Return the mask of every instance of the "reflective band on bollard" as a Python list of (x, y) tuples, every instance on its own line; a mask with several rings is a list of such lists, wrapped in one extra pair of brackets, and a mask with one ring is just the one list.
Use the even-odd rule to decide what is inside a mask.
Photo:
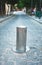
[(17, 35), (16, 48), (16, 52), (20, 52), (18, 53), (22, 52), (26, 52), (26, 41), (27, 29), (25, 26), (19, 26), (21, 27), (17, 27)]

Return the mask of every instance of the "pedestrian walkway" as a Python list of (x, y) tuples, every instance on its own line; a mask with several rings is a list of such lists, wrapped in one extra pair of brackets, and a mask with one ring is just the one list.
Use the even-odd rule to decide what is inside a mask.
[(39, 20), (39, 18), (35, 16), (30, 16), (30, 17), (41, 24), (42, 24), (42, 16)]
[(5, 16), (4, 14), (4, 16), (0, 16), (0, 23), (1, 23), (11, 17), (12, 15)]

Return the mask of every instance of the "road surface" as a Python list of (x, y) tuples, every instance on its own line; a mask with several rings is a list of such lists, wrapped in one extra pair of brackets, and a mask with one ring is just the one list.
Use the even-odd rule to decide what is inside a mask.
[[(42, 65), (42, 25), (29, 17), (28, 15), (16, 15), (16, 16), (12, 16), (11, 18), (3, 22), (3, 23), (0, 23), (0, 65), (23, 65), (24, 64), (24, 65)], [(23, 54), (22, 55), (20, 54), (18, 55), (18, 53), (16, 54), (16, 53), (14, 53), (14, 51), (11, 50), (14, 49), (16, 47), (16, 27), (23, 25), (22, 26), (26, 26), (27, 27), (27, 41), (26, 41), (27, 51), (29, 47), (34, 47), (40, 50), (39, 51), (41, 52), (40, 55), (41, 57), (39, 58), (39, 61), (36, 60), (32, 62), (32, 60), (31, 59), (32, 59), (32, 55), (31, 55), (31, 58), (27, 58), (27, 56), (25, 54)], [(37, 54), (35, 53), (35, 55)], [(37, 52), (38, 52), (38, 51)], [(29, 59), (30, 59), (30, 60)], [(35, 62), (36, 61), (36, 62)]]

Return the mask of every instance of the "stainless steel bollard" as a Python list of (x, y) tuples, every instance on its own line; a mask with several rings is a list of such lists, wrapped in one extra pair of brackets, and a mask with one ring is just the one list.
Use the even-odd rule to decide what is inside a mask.
[(16, 47), (16, 51), (20, 53), (21, 52), (26, 52), (26, 41), (27, 29), (25, 26), (19, 26), (21, 27), (17, 27), (17, 36)]

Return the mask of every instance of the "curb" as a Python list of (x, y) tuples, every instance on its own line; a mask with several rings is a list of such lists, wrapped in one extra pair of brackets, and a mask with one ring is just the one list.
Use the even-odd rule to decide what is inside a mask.
[(39, 21), (35, 19), (30, 16), (29, 15), (30, 18), (41, 24), (42, 24), (42, 22), (39, 22)]
[(8, 16), (2, 19), (0, 22), (1, 23), (8, 19), (12, 17), (14, 15), (9, 15), (11, 16)]
[(28, 17), (29, 17), (39, 23), (42, 24), (42, 22), (40, 22), (37, 20), (33, 18), (29, 15)]

